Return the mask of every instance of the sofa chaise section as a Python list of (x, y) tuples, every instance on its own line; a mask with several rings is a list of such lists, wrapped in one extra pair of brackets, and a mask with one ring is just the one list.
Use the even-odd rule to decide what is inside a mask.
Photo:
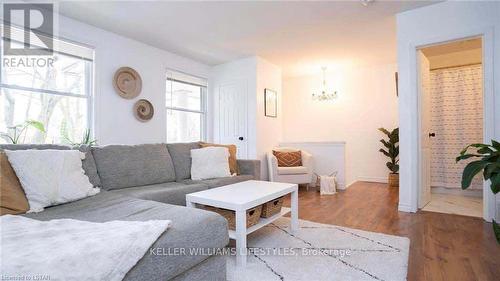
[(187, 194), (208, 189), (210, 187), (203, 183), (193, 183), (189, 184), (174, 182), (166, 182), (168, 183), (153, 184), (149, 185), (126, 188), (111, 190), (110, 192), (125, 196), (135, 197), (136, 198), (155, 201), (182, 206), (186, 204), (185, 198)]
[[(225, 247), (229, 240), (227, 230), (227, 221), (216, 213), (144, 200), (122, 196), (115, 193), (104, 191), (94, 196), (70, 203), (46, 208), (43, 212), (26, 214), (25, 216), (35, 219), (42, 220), (61, 219), (66, 218), (96, 222), (103, 222), (115, 220), (127, 221), (172, 220), (172, 224), (167, 231), (158, 238), (151, 248), (156, 254), (147, 253), (127, 274), (125, 280), (167, 280), (182, 274), (208, 259), (217, 258), (204, 255), (194, 255), (189, 253), (190, 249), (209, 249)], [(210, 273), (218, 280), (224, 280), (226, 272), (219, 272), (224, 266), (218, 263), (225, 262), (225, 260), (216, 259), (216, 271)], [(186, 254), (174, 255), (165, 255), (176, 249), (185, 249)]]
[[(28, 217), (41, 220), (46, 220), (68, 218), (96, 222), (103, 222), (115, 220), (143, 221), (150, 220), (172, 220), (172, 226), (153, 244), (152, 249), (159, 248), (166, 251), (178, 249), (209, 249), (225, 247), (228, 242), (227, 221), (221, 216), (212, 212), (184, 207), (186, 194), (242, 181), (260, 178), (260, 160), (237, 160), (241, 175), (230, 177), (195, 181), (191, 180), (190, 169), (191, 163), (190, 150), (200, 148), (199, 143), (175, 144), (114, 145), (93, 147), (83, 146), (76, 148), (85, 153), (86, 157), (82, 163), (82, 167), (92, 184), (101, 187), (101, 193), (81, 200), (47, 208), (43, 212), (24, 214)], [(193, 255), (189, 254), (177, 255), (152, 255), (148, 252), (126, 276), (125, 280), (225, 280), (225, 260), (222, 256)], [(0, 150), (7, 149), (13, 150), (22, 149), (72, 149), (72, 147), (61, 145), (0, 145)]]
[(236, 176), (196, 181), (188, 179), (181, 182), (171, 182), (141, 186), (110, 190), (109, 192), (141, 199), (157, 201), (164, 203), (185, 206), (186, 202), (185, 198), (187, 194), (221, 186), (254, 179), (254, 175), (240, 175)]
[(208, 187), (209, 188), (214, 188), (222, 186), (236, 183), (244, 181), (256, 179), (253, 175), (238, 175), (236, 176), (226, 177), (210, 179), (202, 180), (195, 180), (187, 179), (183, 181), (183, 183), (188, 185), (197, 184), (202, 184)]

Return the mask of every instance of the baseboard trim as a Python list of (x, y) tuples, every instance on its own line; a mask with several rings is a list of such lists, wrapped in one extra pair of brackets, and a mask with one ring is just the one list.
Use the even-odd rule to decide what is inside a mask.
[(372, 182), (383, 183), (388, 183), (388, 178), (386, 177), (372, 177), (360, 176), (359, 178), (358, 176), (358, 181)]
[(347, 187), (344, 183), (338, 183), (337, 187), (339, 190), (343, 190), (347, 189), (348, 185)]
[(411, 213), (412, 212), (413, 212), (411, 207), (405, 204), (398, 204), (398, 211)]
[(344, 189), (346, 189), (350, 187), (352, 185), (358, 181), (354, 181), (346, 185)]

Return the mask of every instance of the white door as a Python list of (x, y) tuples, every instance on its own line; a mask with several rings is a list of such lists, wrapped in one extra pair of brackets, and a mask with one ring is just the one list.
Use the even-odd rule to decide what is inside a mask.
[(216, 119), (215, 124), (217, 132), (215, 136), (218, 143), (227, 144), (233, 144), (237, 145), (238, 157), (244, 159), (248, 157), (247, 122), (247, 84), (244, 80), (240, 80), (217, 86), (218, 98), (216, 109)]
[(418, 80), (420, 100), (420, 135), (421, 157), (420, 161), (421, 169), (420, 190), (419, 194), (418, 207), (422, 208), (431, 201), (431, 175), (430, 171), (431, 157), (431, 139), (430, 116), (430, 70), (429, 61), (420, 50), (418, 51), (419, 65), (418, 75), (419, 81)]

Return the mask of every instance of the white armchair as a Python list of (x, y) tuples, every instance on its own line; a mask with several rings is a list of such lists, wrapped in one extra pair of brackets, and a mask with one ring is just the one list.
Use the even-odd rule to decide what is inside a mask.
[[(309, 188), (309, 184), (312, 182), (313, 172), (313, 158), (311, 154), (301, 150), (301, 156), (302, 166), (294, 167), (278, 167), (278, 163), (277, 158), (273, 155), (272, 151), (268, 152), (267, 157), (268, 163), (269, 177), (271, 182), (281, 182), (301, 184), (307, 184), (307, 189)], [(296, 151), (300, 149), (283, 147), (279, 147), (274, 149), (276, 151), (288, 152), (289, 151)]]

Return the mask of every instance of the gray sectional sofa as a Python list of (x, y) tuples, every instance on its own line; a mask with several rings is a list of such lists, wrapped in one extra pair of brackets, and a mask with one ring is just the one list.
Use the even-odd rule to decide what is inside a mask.
[[(228, 244), (227, 221), (221, 216), (212, 212), (184, 207), (186, 194), (242, 181), (260, 178), (260, 162), (256, 160), (237, 160), (242, 175), (226, 178), (220, 178), (193, 182), (190, 178), (190, 150), (201, 146), (197, 143), (178, 143), (172, 144), (117, 145), (89, 147), (81, 145), (78, 149), (87, 155), (82, 165), (92, 184), (101, 187), (101, 192), (97, 195), (73, 202), (47, 208), (43, 212), (26, 214), (27, 217), (42, 220), (68, 218), (96, 222), (119, 220), (139, 221), (157, 219), (165, 219), (172, 220), (172, 225), (152, 246), (153, 251), (147, 253), (127, 274), (124, 280), (225, 280), (226, 265), (224, 257), (210, 254), (212, 249), (224, 247)], [(71, 147), (58, 145), (0, 145), (0, 149), (72, 149)], [(207, 249), (203, 255), (190, 254), (189, 249)], [(175, 254), (175, 249), (186, 249), (186, 254)]]

